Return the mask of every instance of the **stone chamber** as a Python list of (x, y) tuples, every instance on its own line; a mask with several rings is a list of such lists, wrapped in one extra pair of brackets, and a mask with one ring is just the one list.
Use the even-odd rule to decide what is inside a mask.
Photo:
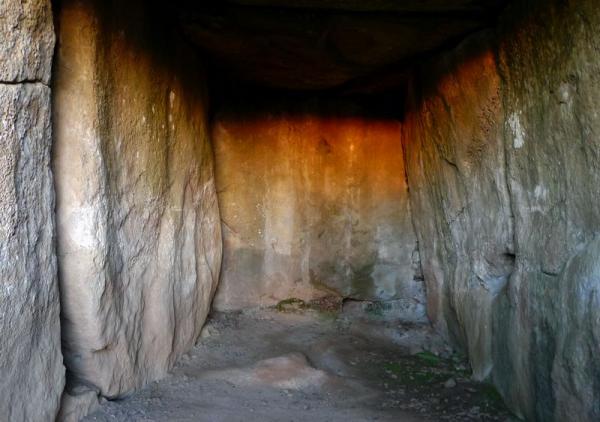
[[(228, 0), (224, 1), (2, 0), (0, 4), (0, 416), (1, 422), (102, 420), (138, 421), (363, 420), (472, 420), (599, 421), (600, 415), (600, 8), (595, 0)], [(447, 406), (452, 396), (463, 397), (466, 408)], [(493, 398), (482, 404), (475, 400), (482, 391)]]

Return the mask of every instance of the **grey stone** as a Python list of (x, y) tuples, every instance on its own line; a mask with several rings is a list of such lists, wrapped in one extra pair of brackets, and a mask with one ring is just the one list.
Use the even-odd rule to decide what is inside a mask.
[(438, 329), (466, 348), (471, 360), (474, 378), (481, 380), (490, 375), (492, 367), (492, 317), (493, 303), (504, 287), (512, 270), (512, 225), (505, 171), (500, 83), (491, 46), (491, 33), (466, 41), (456, 50), (434, 61), (423, 64), (421, 80), (414, 80), (413, 89), (418, 90), (418, 83), (426, 86), (423, 97), (411, 92), (403, 130), (403, 138), (414, 223), (419, 241), (421, 263), (427, 289), (428, 316)]
[(456, 387), (457, 383), (456, 382), (453, 378), (449, 378), (444, 384), (444, 387), (450, 389)]
[(52, 66), (52, 60), (55, 37), (53, 27), (53, 19), (50, 0), (0, 0), (0, 82), (41, 82), (45, 84), (49, 83)]
[(600, 11), (595, 0), (569, 3), (556, 1), (516, 4), (507, 11), (502, 23), (499, 67), (504, 81), (503, 100), (505, 111), (505, 142), (508, 170), (507, 176), (515, 225), (515, 243), (516, 265), (502, 300), (497, 305), (494, 329), (496, 335), (494, 380), (517, 413), (530, 419), (559, 421), (566, 420), (592, 421), (600, 418), (600, 390), (597, 383), (600, 366), (589, 350), (596, 348), (600, 322), (593, 308), (600, 285), (593, 262), (598, 258), (595, 238), (600, 230), (600, 136), (600, 117), (596, 111), (600, 93), (600, 38), (597, 29), (600, 24)]
[(50, 89), (38, 83), (30, 84), (4, 85), (0, 83), (0, 349), (0, 416), (5, 421), (52, 421), (56, 415), (64, 383), (64, 369), (62, 362), (59, 318), (60, 312), (54, 240), (54, 193), (50, 168), (51, 127), (50, 122)]
[[(119, 397), (165, 375), (177, 358), (190, 349), (200, 335), (217, 283), (221, 257), (220, 221), (214, 184), (212, 154), (207, 132), (206, 97), (202, 65), (180, 40), (165, 29), (165, 23), (131, 19), (130, 13), (148, 16), (142, 1), (118, 5), (95, 2), (63, 1), (59, 15), (60, 28), (54, 88), (54, 117), (55, 133), (54, 166), (57, 195), (57, 228), (62, 306), (63, 349), (72, 387), (83, 383), (106, 397)], [(66, 406), (77, 401), (65, 400)]]
[(77, 394), (72, 394), (65, 391), (61, 400), (61, 406), (59, 414), (57, 418), (57, 422), (78, 422), (87, 415), (95, 411), (100, 405), (97, 391), (84, 391)]
[(600, 91), (600, 38), (596, 29), (600, 24), (600, 11), (594, 1), (568, 2), (515, 2), (500, 21), (497, 42), (489, 35), (476, 37), (437, 62), (438, 72), (423, 70), (417, 83), (423, 95), (410, 102), (403, 133), (411, 199), (427, 290), (429, 314), (437, 327), (458, 343), (466, 346), (476, 378), (490, 377), (515, 413), (529, 420), (559, 421), (566, 420), (594, 421), (600, 419), (597, 354), (600, 319), (597, 314), (600, 211), (597, 202), (600, 197), (600, 118), (596, 110)]

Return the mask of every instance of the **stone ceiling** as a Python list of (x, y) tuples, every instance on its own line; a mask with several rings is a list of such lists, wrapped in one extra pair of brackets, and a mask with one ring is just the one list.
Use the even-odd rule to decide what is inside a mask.
[(365, 90), (383, 89), (400, 82), (408, 64), (418, 58), (454, 44), (471, 32), (490, 26), (502, 5), (504, 0), (230, 0), (211, 2), (202, 2), (191, 0), (176, 0), (179, 20), (186, 34), (209, 58), (220, 74), (256, 85), (297, 90), (314, 90), (358, 86)]

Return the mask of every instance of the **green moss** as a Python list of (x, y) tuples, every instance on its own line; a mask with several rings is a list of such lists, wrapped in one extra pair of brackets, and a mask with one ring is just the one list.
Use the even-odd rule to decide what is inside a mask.
[(384, 317), (385, 313), (391, 310), (393, 306), (389, 303), (383, 302), (373, 302), (367, 304), (365, 308), (365, 313), (368, 315), (378, 317)]
[(342, 301), (341, 297), (333, 296), (327, 296), (322, 298), (313, 300), (308, 303), (298, 298), (290, 298), (282, 300), (276, 304), (274, 308), (281, 312), (298, 312), (308, 310), (314, 311), (317, 317), (323, 320), (335, 320), (338, 316), (342, 308)]
[(416, 361), (408, 362), (402, 363), (389, 363), (384, 366), (385, 370), (397, 376), (399, 381), (400, 382), (405, 385), (415, 385), (413, 386), (432, 384), (443, 382), (449, 376), (444, 372), (440, 372), (434, 369), (429, 366), (425, 367), (420, 366), (420, 362)]
[(504, 406), (504, 401), (502, 397), (495, 387), (491, 384), (483, 384), (479, 392), (479, 398), (483, 404), (489, 406), (498, 408)]
[(462, 365), (463, 361), (459, 360), (459, 357), (454, 357), (447, 359), (442, 358), (431, 352), (427, 351), (423, 351), (407, 357), (398, 362), (393, 362), (383, 365), (386, 372), (396, 375), (399, 382), (405, 385), (415, 386), (419, 386), (442, 383), (451, 378), (465, 378), (462, 373), (465, 372)]
[(407, 370), (406, 366), (400, 363), (392, 362), (394, 363), (388, 363), (384, 365), (384, 368), (388, 371), (394, 374), (399, 375), (403, 375), (406, 371)]
[(434, 354), (430, 352), (426, 351), (422, 352), (418, 352), (415, 356), (423, 362), (431, 366), (438, 366), (442, 362), (440, 358)]
[(307, 304), (303, 300), (296, 298), (289, 298), (281, 301), (277, 303), (276, 308), (279, 312), (291, 312), (299, 310), (307, 309)]

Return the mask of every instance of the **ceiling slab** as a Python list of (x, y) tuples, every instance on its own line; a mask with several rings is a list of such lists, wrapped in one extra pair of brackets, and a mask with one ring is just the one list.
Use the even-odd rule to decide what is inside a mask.
[(182, 0), (178, 5), (180, 23), (189, 39), (208, 55), (218, 69), (234, 78), (267, 87), (300, 90), (319, 90), (335, 88), (363, 79), (384, 69), (399, 66), (455, 42), (470, 33), (490, 25), (500, 4), (497, 0), (468, 1), (464, 0), (449, 1), (433, 0), (416, 1), (300, 0), (295, 1), (275, 0), (227, 0), (216, 5)]

